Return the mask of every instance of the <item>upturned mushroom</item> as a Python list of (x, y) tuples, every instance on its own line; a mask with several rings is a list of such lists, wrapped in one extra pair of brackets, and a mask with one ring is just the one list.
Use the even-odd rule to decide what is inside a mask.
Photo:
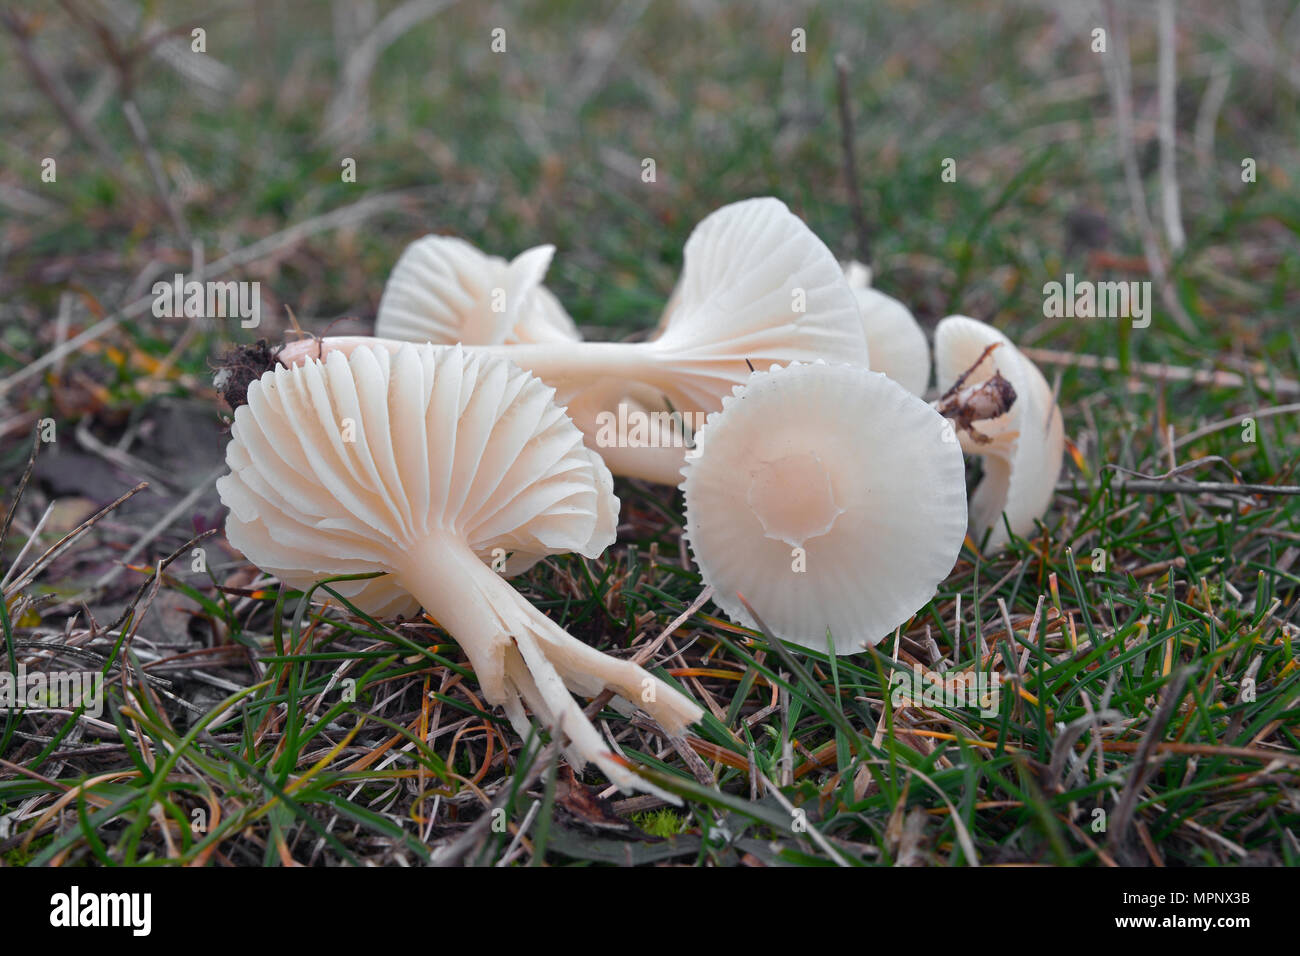
[(925, 335), (915, 318), (903, 303), (873, 288), (871, 268), (857, 262), (850, 262), (844, 266), (846, 278), (857, 299), (866, 336), (872, 369), (883, 373), (915, 395), (923, 395), (930, 381), (931, 357)]
[(856, 366), (799, 364), (755, 373), (696, 434), (697, 454), (685, 465), (686, 536), (704, 580), (714, 587), (714, 600), (736, 623), (757, 627), (745, 600), (775, 637), (814, 649), (846, 654), (877, 643), (922, 607), (953, 567), (966, 533), (967, 513), (962, 454), (945, 421), (931, 406), (882, 374)]
[(531, 605), (485, 561), (509, 574), (547, 555), (574, 552), (593, 558), (614, 541), (618, 507), (609, 474), (539, 380), (502, 359), (450, 347), (406, 345), (393, 354), (382, 348), (363, 347), (267, 372), (247, 390), (247, 404), (236, 410), (226, 457), (231, 472), (217, 482), (222, 501), (228, 506), (227, 537), (249, 560), (294, 588), (305, 588), (326, 577), (380, 571), (381, 577), (339, 582), (334, 587), (361, 609), (376, 615), (414, 614), (421, 605), (465, 650), (488, 702), (501, 706), (519, 734), (528, 734), (525, 703), (554, 734), (565, 738), (568, 758), (577, 767), (590, 760), (621, 788), (658, 792), (611, 753), (570, 694), (593, 696), (607, 689), (653, 716), (670, 734), (681, 734), (702, 712), (682, 693), (628, 661), (614, 659), (577, 640)]
[(410, 244), (401, 255), (385, 285), (376, 320), (376, 336), (417, 343), (490, 345), (548, 342), (572, 342), (581, 340), (575, 325), (556, 297), (541, 283), (554, 255), (554, 246), (544, 245), (529, 249), (511, 261), (484, 253), (463, 239), (430, 234)]
[(1037, 367), (998, 330), (966, 316), (952, 316), (940, 321), (935, 333), (936, 380), (944, 393), (937, 404), (940, 411), (954, 421), (962, 450), (982, 459), (983, 475), (970, 497), (971, 530), (978, 539), (988, 532), (987, 549), (998, 549), (1008, 541), (1007, 525), (1015, 535), (1029, 534), (1050, 505), (1062, 464), (1064, 445), (1063, 419), (1050, 387)]

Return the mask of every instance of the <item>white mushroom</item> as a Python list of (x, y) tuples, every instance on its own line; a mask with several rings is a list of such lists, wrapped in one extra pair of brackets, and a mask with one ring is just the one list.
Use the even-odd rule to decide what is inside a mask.
[(952, 568), (964, 540), (967, 518), (963, 458), (946, 422), (933, 408), (883, 375), (859, 366), (797, 365), (755, 374), (697, 434), (697, 454), (685, 466), (686, 534), (702, 576), (715, 590), (714, 600), (735, 622), (756, 627), (741, 595), (776, 637), (814, 649), (849, 653), (879, 641), (923, 607)]
[[(1015, 535), (1028, 535), (1050, 505), (1062, 465), (1064, 438), (1062, 415), (1050, 387), (1037, 367), (997, 329), (965, 316), (951, 316), (938, 323), (935, 339), (935, 360), (938, 385), (946, 393), (939, 403), (955, 413), (961, 446), (968, 454), (981, 455), (984, 475), (970, 497), (971, 527), (977, 539), (990, 532), (987, 547), (994, 550), (1008, 542), (1007, 523)], [(990, 387), (997, 373), (1014, 389), (1014, 400), (1005, 412)], [(960, 427), (964, 416), (971, 427)]]
[(570, 342), (581, 339), (575, 325), (556, 297), (541, 284), (555, 251), (549, 244), (530, 249), (509, 262), (499, 257), (486, 254), (462, 239), (429, 234), (406, 247), (385, 285), (376, 320), (376, 336), (419, 343), (493, 345), (507, 343)]
[(407, 345), (396, 352), (364, 347), (268, 372), (248, 389), (248, 404), (237, 408), (226, 456), (231, 472), (217, 483), (222, 500), (230, 509), (226, 535), (250, 560), (295, 589), (332, 576), (384, 570), (384, 576), (334, 585), (361, 609), (377, 615), (412, 614), (422, 605), (465, 649), (488, 702), (501, 706), (521, 736), (529, 732), (523, 702), (566, 744), (575, 767), (592, 760), (617, 786), (657, 792), (610, 753), (568, 691), (591, 697), (607, 689), (647, 711), (674, 735), (702, 715), (687, 697), (630, 662), (608, 657), (574, 638), (533, 607), (488, 564), (510, 554), (507, 573), (549, 554), (573, 552), (596, 557), (614, 540), (618, 504), (608, 472), (553, 400), (553, 390), (504, 360), (449, 347)]
[[(652, 341), (634, 343), (578, 342), (475, 346), (469, 348), (504, 357), (533, 372), (557, 390), (557, 401), (568, 406), (594, 449), (593, 420), (605, 403), (630, 395), (648, 410), (703, 414), (720, 409), (722, 398), (749, 376), (752, 367), (822, 360), (869, 365), (869, 356), (856, 299), (832, 253), (780, 200), (759, 197), (724, 207), (700, 222), (686, 244), (683, 273), (671, 303), (662, 334)], [(685, 453), (680, 448), (635, 450), (609, 456), (620, 472), (672, 481)], [(370, 342), (395, 350), (401, 343), (352, 336), (291, 343), (280, 352), (279, 359), (288, 365), (332, 349), (347, 350)]]
[(883, 373), (917, 396), (924, 394), (929, 382), (931, 369), (930, 351), (923, 331), (910, 311), (899, 301), (872, 287), (872, 274), (870, 268), (858, 262), (850, 262), (844, 266), (846, 277), (857, 298), (868, 346), (872, 369)]

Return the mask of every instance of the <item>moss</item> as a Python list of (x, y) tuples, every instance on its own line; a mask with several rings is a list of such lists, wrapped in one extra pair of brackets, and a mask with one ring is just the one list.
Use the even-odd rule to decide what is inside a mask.
[(685, 822), (684, 818), (667, 807), (632, 815), (633, 822), (644, 832), (655, 837), (666, 838), (677, 834), (682, 831)]

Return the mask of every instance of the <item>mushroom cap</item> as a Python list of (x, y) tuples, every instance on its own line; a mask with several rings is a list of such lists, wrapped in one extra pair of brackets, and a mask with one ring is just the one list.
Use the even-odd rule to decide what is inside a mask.
[[(696, 434), (696, 452), (683, 469), (687, 511), (686, 536), (705, 581), (715, 586), (714, 601), (734, 620), (751, 628), (757, 626), (737, 595), (743, 595), (775, 636), (813, 649), (826, 650), (828, 629), (837, 654), (849, 653), (879, 641), (923, 606), (952, 568), (965, 537), (967, 521), (963, 458), (946, 422), (933, 408), (882, 374), (856, 365), (801, 364), (755, 373)], [(797, 571), (795, 548), (803, 548), (806, 571)]]
[(576, 341), (581, 339), (571, 318), (542, 282), (555, 250), (547, 244), (530, 249), (510, 261), (484, 253), (463, 239), (430, 234), (410, 244), (401, 255), (384, 288), (376, 321), (376, 336), (420, 343), (481, 345)]
[(929, 383), (931, 368), (930, 350), (925, 335), (916, 319), (904, 304), (872, 287), (872, 274), (869, 268), (858, 262), (849, 262), (844, 267), (845, 275), (856, 296), (867, 340), (872, 370), (882, 372), (914, 394), (923, 395)]
[[(250, 386), (247, 404), (237, 409), (225, 458), (231, 470), (216, 483), (222, 501), (230, 510), (226, 525), (228, 541), (260, 567), (300, 590), (325, 577), (394, 569), (433, 533), (450, 533), (464, 540), (482, 560), (490, 561), (497, 547), (510, 554), (505, 571), (513, 574), (549, 554), (576, 552), (594, 558), (614, 541), (618, 510), (610, 473), (599, 457), (584, 447), (581, 434), (552, 400), (553, 390), (506, 360), (428, 344), (403, 346), (395, 355), (382, 348), (362, 347), (290, 368), (276, 367)], [(386, 615), (412, 614), (420, 607), (392, 574), (372, 579), (339, 583), (334, 587), (367, 612)]]
[(661, 384), (677, 410), (717, 411), (732, 387), (746, 381), (752, 367), (824, 360), (869, 366), (869, 351), (855, 297), (834, 255), (809, 228), (778, 199), (764, 196), (735, 203), (713, 212), (695, 227), (685, 246), (683, 271), (658, 336), (642, 346), (656, 351), (673, 370), (673, 382)]
[(966, 453), (982, 455), (984, 474), (971, 496), (971, 526), (978, 538), (991, 528), (987, 548), (999, 548), (1009, 540), (1002, 513), (1016, 535), (1032, 533), (1036, 521), (1048, 511), (1062, 466), (1064, 446), (1063, 419), (1051, 389), (1040, 370), (997, 329), (969, 317), (953, 316), (943, 319), (936, 328), (935, 343), (936, 376), (940, 392), (947, 390), (962, 372), (971, 367), (990, 344), (999, 344), (965, 380), (964, 385), (979, 384), (999, 371), (1013, 386), (1017, 397), (1009, 412), (997, 418), (976, 422), (974, 428), (992, 440), (986, 444), (976, 443), (963, 434), (960, 441)]

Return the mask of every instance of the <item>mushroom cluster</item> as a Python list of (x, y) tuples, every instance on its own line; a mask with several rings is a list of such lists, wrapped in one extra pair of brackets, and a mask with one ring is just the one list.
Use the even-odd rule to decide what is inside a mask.
[[(757, 198), (725, 206), (699, 223), (685, 244), (682, 275), (651, 340), (634, 343), (547, 339), (536, 333), (539, 313), (551, 314), (549, 293), (541, 284), (551, 246), (528, 251), (509, 265), (475, 251), (482, 269), (472, 277), (462, 272), (470, 257), (436, 237), (426, 237), (407, 250), (387, 283), (376, 325), (376, 337), (393, 350), (403, 341), (463, 344), (468, 349), (507, 358), (557, 389), (557, 400), (617, 474), (677, 485), (690, 436), (673, 431), (636, 447), (598, 442), (602, 412), (626, 418), (629, 411), (657, 423), (704, 416), (721, 408), (721, 401), (756, 368), (819, 360), (869, 366), (869, 352), (857, 300), (832, 252), (777, 198)], [(330, 348), (348, 349), (365, 337), (337, 337), (319, 342), (302, 340), (284, 347), (279, 360), (288, 364)], [(516, 270), (511, 281), (510, 269), (527, 258), (532, 268)], [(552, 318), (548, 331), (564, 323)]]
[[(553, 553), (597, 557), (614, 541), (619, 507), (610, 472), (683, 487), (687, 541), (716, 604), (736, 622), (809, 648), (847, 654), (877, 643), (928, 603), (954, 565), (969, 528), (995, 548), (1030, 530), (1049, 505), (1064, 442), (1060, 412), (1039, 370), (998, 331), (962, 316), (943, 320), (934, 338), (939, 399), (924, 401), (932, 367), (925, 334), (905, 306), (873, 288), (867, 267), (840, 263), (804, 223), (775, 198), (726, 205), (699, 223), (686, 244), (682, 274), (651, 339), (634, 343), (584, 341), (558, 299), (542, 284), (555, 249), (540, 245), (507, 262), (451, 237), (427, 236), (406, 249), (384, 288), (375, 335), (302, 340), (284, 347), (237, 411), (220, 495), (230, 509), (227, 536), (250, 560), (295, 588), (366, 570), (386, 573), (335, 585), (364, 611), (390, 615), (423, 609), (463, 646), (487, 697), (523, 736), (529, 727), (525, 706), (565, 743), (572, 764), (595, 763), (618, 787), (659, 792), (610, 752), (571, 696), (612, 691), (626, 708), (640, 708), (677, 736), (703, 712), (675, 687), (572, 638), (502, 579)], [(644, 443), (604, 442), (602, 422), (632, 413), (652, 421)], [(968, 505), (963, 453), (982, 457), (984, 474)]]

